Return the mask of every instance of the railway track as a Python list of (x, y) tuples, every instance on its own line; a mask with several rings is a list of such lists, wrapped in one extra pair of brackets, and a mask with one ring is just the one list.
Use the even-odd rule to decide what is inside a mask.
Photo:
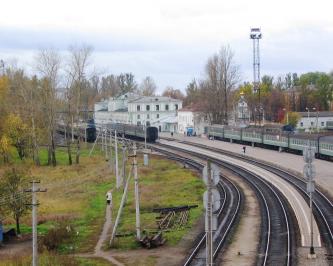
[[(218, 227), (213, 236), (213, 258), (216, 260), (220, 252), (233, 230), (235, 222), (240, 216), (240, 211), (243, 200), (243, 194), (234, 182), (224, 175), (220, 175), (220, 181), (218, 184), (218, 188), (220, 192), (222, 201), (221, 208), (217, 211), (218, 223)], [(205, 252), (206, 236), (203, 232), (198, 238), (188, 257), (184, 260), (183, 265), (205, 265)], [(181, 162), (186, 164), (201, 171), (204, 165), (202, 161), (200, 163), (194, 160), (186, 158), (176, 153), (168, 151), (164, 149), (160, 149), (154, 148), (160, 152), (167, 155), (167, 158)]]
[[(319, 226), (320, 233), (328, 252), (327, 257), (329, 258), (333, 258), (333, 203), (329, 196), (322, 192), (320, 189), (316, 188), (316, 190), (313, 196), (313, 201), (315, 218)], [(298, 190), (303, 197), (309, 202), (309, 196), (306, 190), (306, 181), (302, 178), (296, 174), (287, 170), (281, 168), (273, 164), (252, 158), (215, 148), (203, 145), (190, 142), (182, 142), (182, 143), (206, 149), (244, 161), (260, 167), (269, 171), (277, 175), (288, 182)]]
[[(294, 265), (296, 261), (295, 259), (296, 247), (296, 234), (292, 218), (293, 214), (286, 200), (277, 189), (269, 184), (264, 180), (243, 168), (234, 166), (218, 160), (214, 160), (215, 163), (224, 168), (225, 168), (244, 179), (254, 190), (260, 202), (261, 214), (261, 240), (258, 245), (258, 253), (256, 265)], [(198, 251), (199, 243), (184, 263), (184, 265), (202, 265), (202, 257), (205, 255)], [(217, 234), (219, 239), (218, 245), (215, 245), (214, 260), (218, 257), (220, 251), (225, 241), (227, 233), (221, 230), (221, 234)], [(226, 182), (232, 183), (227, 187), (230, 192), (230, 198), (235, 198), (237, 187), (230, 180), (226, 179)], [(236, 217), (230, 213), (225, 213), (224, 218), (233, 220)], [(204, 156), (200, 156), (192, 152), (185, 152), (193, 156), (205, 160)], [(230, 228), (234, 222), (229, 222)], [(164, 149), (154, 148), (160, 151)], [(202, 239), (201, 244), (205, 241)], [(241, 201), (241, 195), (240, 197), (239, 201)]]

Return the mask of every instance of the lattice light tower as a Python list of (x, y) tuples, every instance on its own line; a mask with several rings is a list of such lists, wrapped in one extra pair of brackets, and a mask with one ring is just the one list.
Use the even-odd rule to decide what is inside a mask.
[(253, 41), (253, 87), (254, 93), (258, 93), (259, 103), (258, 107), (259, 117), (259, 124), (261, 120), (261, 110), (260, 93), (260, 89), (259, 85), (260, 81), (260, 56), (259, 41), (262, 37), (261, 29), (259, 28), (251, 28), (250, 39), (254, 40)]

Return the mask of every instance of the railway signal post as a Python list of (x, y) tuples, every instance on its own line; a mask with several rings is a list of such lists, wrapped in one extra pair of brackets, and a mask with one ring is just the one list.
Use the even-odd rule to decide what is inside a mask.
[(205, 219), (206, 243), (206, 266), (213, 266), (213, 233), (217, 228), (217, 217), (212, 213), (220, 208), (220, 196), (218, 192), (215, 187), (219, 181), (219, 171), (217, 166), (213, 164), (208, 160), (207, 162), (207, 166), (204, 167), (203, 172), (203, 179), (207, 187), (207, 191), (205, 191), (203, 199), (204, 201), (204, 206), (206, 210)]
[(310, 211), (310, 238), (311, 236), (310, 253), (308, 254), (308, 258), (312, 259), (316, 258), (316, 255), (314, 251), (313, 240), (313, 194), (315, 191), (315, 180), (314, 182), (315, 174), (315, 167), (312, 163), (314, 159), (315, 155), (315, 151), (313, 147), (311, 147), (310, 143), (310, 139), (309, 142), (309, 146), (303, 150), (303, 156), (304, 160), (306, 163), (304, 166), (303, 172), (304, 176), (307, 181), (307, 191), (309, 194), (310, 203), (309, 201)]

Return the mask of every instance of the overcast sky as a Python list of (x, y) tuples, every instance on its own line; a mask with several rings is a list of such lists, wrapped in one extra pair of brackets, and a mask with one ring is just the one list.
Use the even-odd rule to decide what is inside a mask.
[(139, 83), (146, 76), (150, 76), (155, 80), (161, 92), (167, 85), (182, 89), (194, 78), (199, 79), (204, 77), (204, 67), (208, 57), (217, 52), (222, 45), (230, 45), (235, 53), (235, 61), (240, 67), (243, 80), (252, 80), (252, 43), (249, 38), (250, 27), (261, 27), (263, 38), (260, 43), (261, 53), (261, 73), (275, 76), (290, 72), (324, 71), (328, 72), (333, 70), (333, 2), (329, 0), (282, 0), (278, 1), (260, 0), (249, 1), (245, 0), (120, 0), (96, 0), (92, 1), (78, 0), (28, 0), (9, 0), (1, 3), (0, 28), (0, 57), (7, 62), (13, 62), (16, 57), (19, 66), (29, 69), (33, 64), (33, 54), (40, 48), (54, 48), (64, 52), (71, 44), (88, 44), (94, 47), (93, 60), (97, 73), (103, 74), (127, 72), (132, 72)]

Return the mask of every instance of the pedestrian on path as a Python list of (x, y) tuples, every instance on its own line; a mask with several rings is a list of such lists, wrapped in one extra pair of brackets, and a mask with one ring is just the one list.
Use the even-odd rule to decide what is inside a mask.
[(107, 192), (106, 195), (106, 200), (108, 205), (112, 205), (112, 190), (111, 190)]
[(243, 152), (245, 155), (246, 151), (246, 146), (243, 146)]

